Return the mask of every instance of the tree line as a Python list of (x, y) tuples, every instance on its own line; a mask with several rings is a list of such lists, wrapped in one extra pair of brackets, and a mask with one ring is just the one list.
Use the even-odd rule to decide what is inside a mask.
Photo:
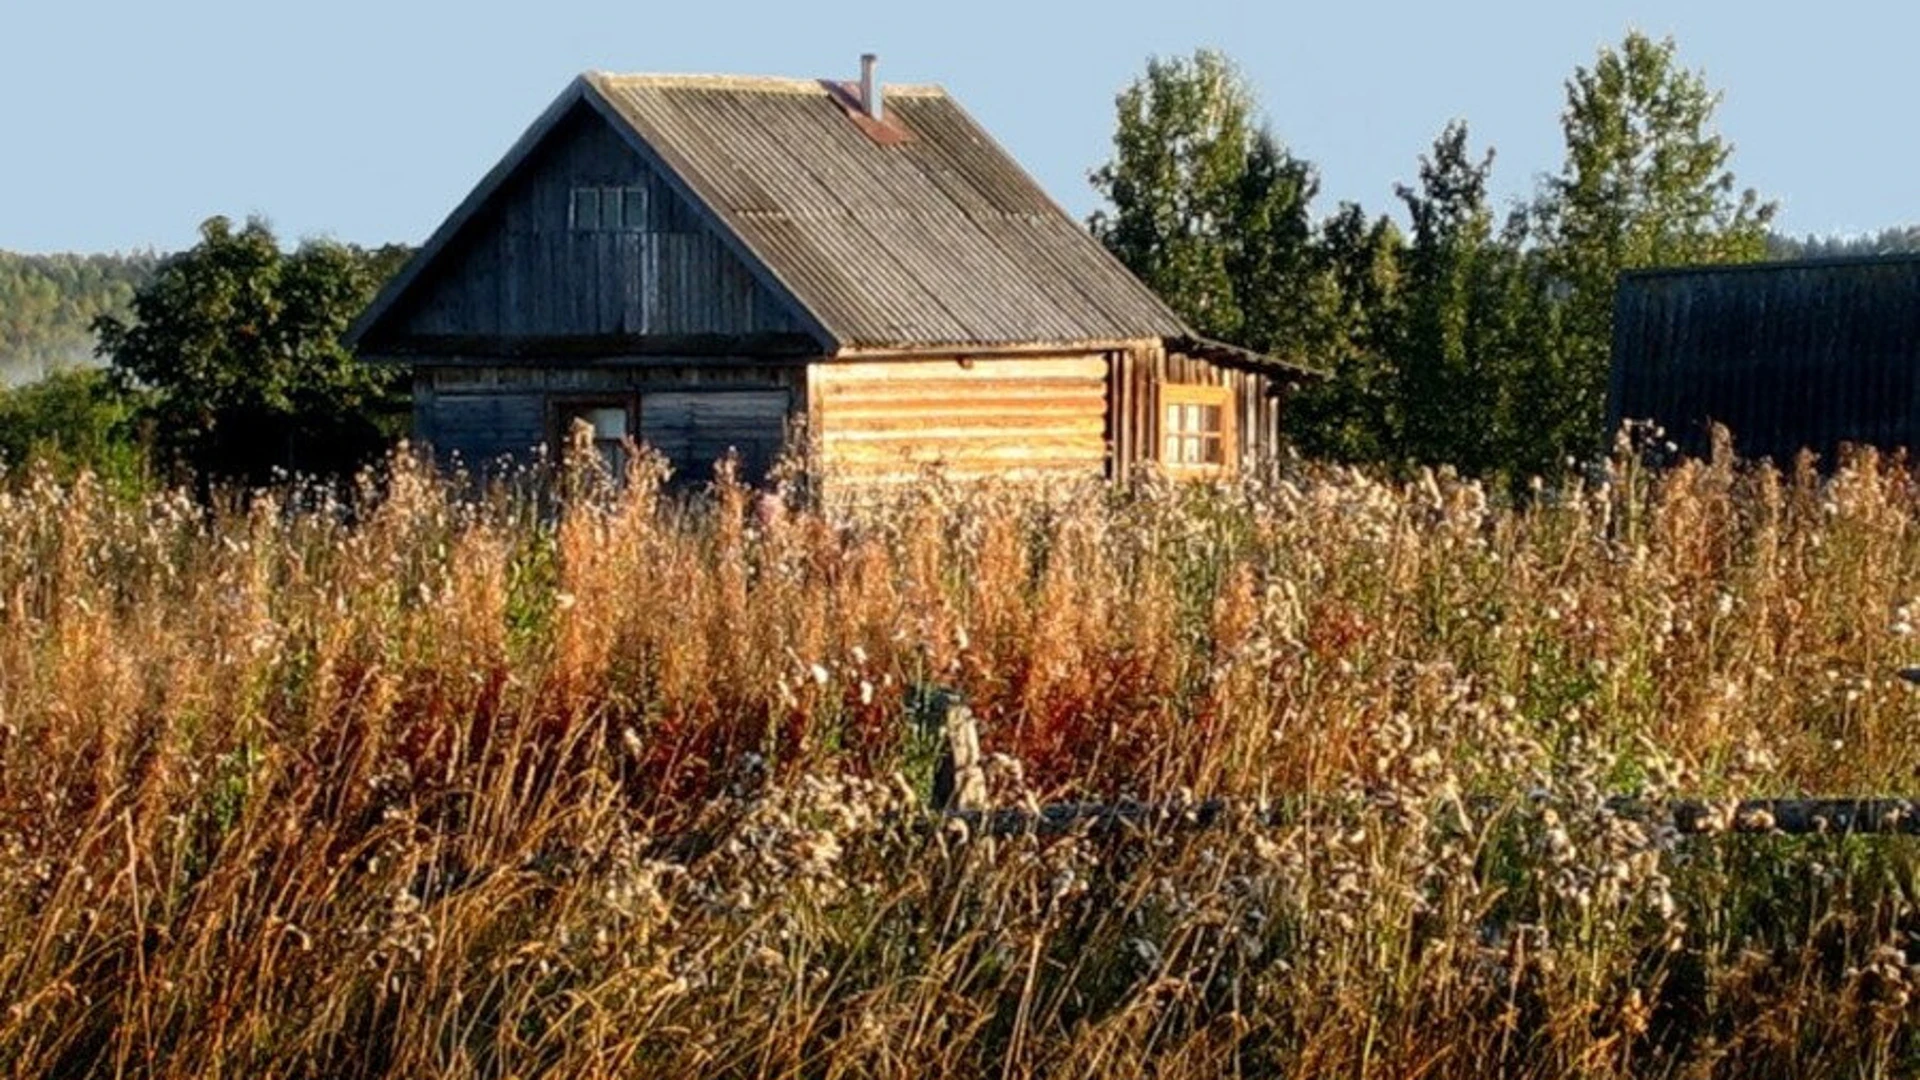
[(0, 386), (29, 383), (63, 367), (90, 360), (93, 343), (92, 322), (102, 315), (126, 310), (136, 289), (149, 277), (160, 257), (153, 253), (77, 255), (70, 254), (28, 255), (0, 251)]
[(1675, 43), (1632, 32), (1567, 80), (1562, 120), (1566, 159), (1529, 200), (1501, 214), (1488, 200), (1495, 153), (1474, 144), (1464, 119), (1448, 124), (1418, 161), (1417, 181), (1395, 188), (1405, 223), (1348, 201), (1316, 220), (1317, 172), (1258, 118), (1253, 88), (1224, 55), (1211, 51), (1149, 63), (1145, 75), (1118, 96), (1113, 158), (1090, 177), (1107, 204), (1088, 222), (1095, 235), (1202, 333), (1318, 367), (1329, 377), (1300, 391), (1288, 411), (1293, 442), (1308, 454), (1355, 462), (1449, 464), (1476, 475), (1535, 476), (1602, 449), (1615, 278), (1634, 267), (1748, 261), (1767, 257), (1775, 205), (1736, 185), (1730, 166), (1733, 150), (1711, 123), (1720, 95), (1678, 61)]
[(90, 348), (108, 366), (66, 366), (27, 386), (0, 393), (0, 464), (40, 459), (68, 469), (85, 467), (123, 476), (158, 473), (171, 479), (262, 483), (281, 473), (343, 474), (379, 453), (405, 432), (409, 411), (405, 373), (362, 363), (340, 340), (351, 322), (411, 252), (399, 244), (370, 249), (320, 239), (285, 250), (265, 220), (215, 217), (202, 224), (197, 245), (141, 269), (144, 276), (125, 298), (102, 303), (85, 325)]
[[(1527, 201), (1500, 210), (1488, 198), (1495, 153), (1474, 143), (1465, 120), (1448, 123), (1417, 161), (1416, 181), (1395, 187), (1399, 215), (1372, 212), (1349, 200), (1316, 217), (1319, 175), (1260, 118), (1253, 87), (1219, 51), (1151, 62), (1118, 98), (1113, 157), (1089, 176), (1105, 205), (1087, 222), (1093, 234), (1203, 334), (1308, 364), (1328, 377), (1299, 390), (1286, 411), (1292, 440), (1307, 455), (1389, 467), (1450, 464), (1467, 473), (1518, 481), (1601, 451), (1615, 277), (1634, 267), (1920, 250), (1920, 226), (1837, 240), (1783, 238), (1768, 230), (1776, 207), (1734, 181), (1731, 147), (1712, 126), (1720, 95), (1679, 62), (1674, 42), (1631, 33), (1568, 78), (1562, 115), (1565, 161)], [(360, 364), (339, 337), (410, 251), (313, 241), (286, 251), (264, 221), (214, 218), (202, 224), (198, 244), (173, 256), (0, 256), (0, 360), (42, 371), (96, 352), (107, 369), (63, 369), (28, 387), (0, 391), (0, 464), (39, 456), (80, 466), (257, 482), (285, 472), (341, 472), (377, 453), (408, 426), (405, 373)]]
[(1769, 237), (1768, 258), (1790, 260), (1895, 255), (1920, 253), (1920, 226), (1902, 226), (1882, 229), (1876, 232), (1857, 236), (1826, 237), (1811, 235), (1799, 239), (1775, 233)]

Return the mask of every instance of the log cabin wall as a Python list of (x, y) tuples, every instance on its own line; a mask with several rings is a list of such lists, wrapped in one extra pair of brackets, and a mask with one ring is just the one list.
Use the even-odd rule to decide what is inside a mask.
[[(1278, 424), (1263, 357), (1197, 336), (1068, 216), (938, 88), (893, 88), (881, 127), (841, 90), (822, 81), (587, 74), (570, 85), (386, 287), (348, 335), (360, 355), (413, 368), (417, 436), (446, 458), (523, 460), (559, 442), (559, 427), (586, 420), (613, 460), (629, 436), (667, 451), (683, 478), (700, 478), (730, 445), (744, 451), (756, 474), (797, 420), (805, 419), (819, 475), (898, 481), (937, 463), (953, 475), (1031, 478), (1117, 476), (1172, 444), (1196, 471), (1232, 469), (1271, 453)], [(1165, 408), (1174, 404), (1182, 431), (1162, 435)]]
[(1210, 361), (1167, 351), (1157, 343), (1141, 344), (1113, 355), (1111, 406), (1109, 420), (1114, 457), (1114, 475), (1121, 476), (1139, 465), (1163, 461), (1163, 415), (1161, 386), (1219, 386), (1227, 388), (1234, 443), (1231, 467), (1240, 472), (1272, 459), (1280, 452), (1282, 399), (1274, 393), (1274, 380), (1266, 374), (1222, 366)]
[(626, 408), (633, 437), (668, 456), (679, 484), (695, 484), (711, 479), (713, 463), (731, 450), (739, 452), (745, 478), (759, 480), (780, 452), (790, 427), (805, 409), (805, 368), (796, 364), (716, 363), (705, 358), (640, 365), (567, 366), (560, 363), (426, 367), (416, 369), (414, 392), (415, 430), (443, 465), (457, 461), (484, 474), (532, 462), (564, 435), (561, 425), (565, 408), (595, 405)]
[(821, 362), (808, 369), (816, 461), (827, 484), (910, 481), (931, 465), (956, 478), (1037, 479), (1099, 477), (1107, 472), (1108, 354), (1096, 353), (1010, 357), (946, 357)]

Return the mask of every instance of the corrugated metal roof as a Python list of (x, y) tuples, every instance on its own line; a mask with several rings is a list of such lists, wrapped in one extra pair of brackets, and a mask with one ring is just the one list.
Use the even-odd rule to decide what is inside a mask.
[(857, 124), (829, 83), (801, 80), (695, 76), (633, 76), (592, 74), (586, 82), (846, 348), (1086, 342), (1184, 336), (1190, 332), (1172, 311), (1073, 220), (943, 90), (933, 87), (885, 86), (886, 117), (910, 136), (885, 145)]

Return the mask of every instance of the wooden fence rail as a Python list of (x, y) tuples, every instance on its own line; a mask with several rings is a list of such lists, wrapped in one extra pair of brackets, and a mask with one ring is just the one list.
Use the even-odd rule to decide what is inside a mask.
[[(933, 807), (948, 820), (964, 822), (975, 835), (1058, 835), (1081, 830), (1099, 832), (1155, 826), (1209, 828), (1236, 821), (1257, 821), (1270, 825), (1295, 824), (1332, 812), (1335, 801), (1294, 799), (1265, 804), (1214, 799), (1188, 803), (1063, 803), (1027, 808), (989, 809), (977, 721), (958, 693), (943, 690), (931, 697), (920, 722), (944, 740), (933, 785)], [(1654, 825), (1663, 817), (1681, 834), (1920, 835), (1920, 800), (1893, 797), (1837, 798), (1678, 799), (1655, 801), (1622, 796), (1607, 800), (1605, 808), (1618, 815)], [(1468, 808), (1481, 812), (1497, 812), (1503, 801), (1493, 797), (1472, 797)], [(1901, 671), (1902, 677), (1920, 684), (1919, 667)], [(1391, 803), (1380, 803), (1376, 809), (1389, 810)]]
[[(1620, 797), (1608, 800), (1605, 808), (1622, 817), (1657, 825), (1663, 818), (1683, 835), (1741, 834), (1746, 835), (1920, 835), (1920, 800), (1893, 798), (1774, 798), (1731, 800), (1672, 800), (1661, 802)], [(1062, 835), (1083, 830), (1096, 833), (1157, 827), (1205, 829), (1236, 822), (1254, 822), (1271, 826), (1305, 823), (1335, 817), (1335, 800), (1294, 800), (1264, 805), (1248, 800), (1212, 799), (1188, 803), (1061, 803), (1032, 808), (949, 808), (943, 818), (964, 823), (976, 836)], [(1470, 807), (1492, 813), (1502, 804), (1498, 799), (1473, 799)], [(1352, 818), (1341, 816), (1340, 824), (1349, 824)], [(1389, 802), (1376, 807), (1391, 810)]]

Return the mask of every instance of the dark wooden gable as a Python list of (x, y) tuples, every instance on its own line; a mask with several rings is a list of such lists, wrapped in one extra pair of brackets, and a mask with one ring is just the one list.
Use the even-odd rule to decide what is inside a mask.
[(1609, 431), (1627, 419), (1657, 421), (1683, 450), (1706, 454), (1711, 424), (1726, 425), (1743, 455), (1789, 461), (1803, 448), (1832, 459), (1844, 442), (1892, 448), (1920, 446), (1920, 256), (1892, 256), (1633, 272), (1620, 278), (1615, 309)]
[[(509, 177), (404, 291), (367, 340), (368, 351), (540, 356), (561, 353), (680, 352), (702, 347), (728, 352), (769, 342), (804, 348), (804, 327), (796, 312), (764, 286), (698, 208), (682, 196), (599, 112), (582, 101), (567, 112)], [(610, 230), (577, 228), (570, 209), (576, 188), (622, 191), (625, 208), (642, 211), (640, 223)]]

